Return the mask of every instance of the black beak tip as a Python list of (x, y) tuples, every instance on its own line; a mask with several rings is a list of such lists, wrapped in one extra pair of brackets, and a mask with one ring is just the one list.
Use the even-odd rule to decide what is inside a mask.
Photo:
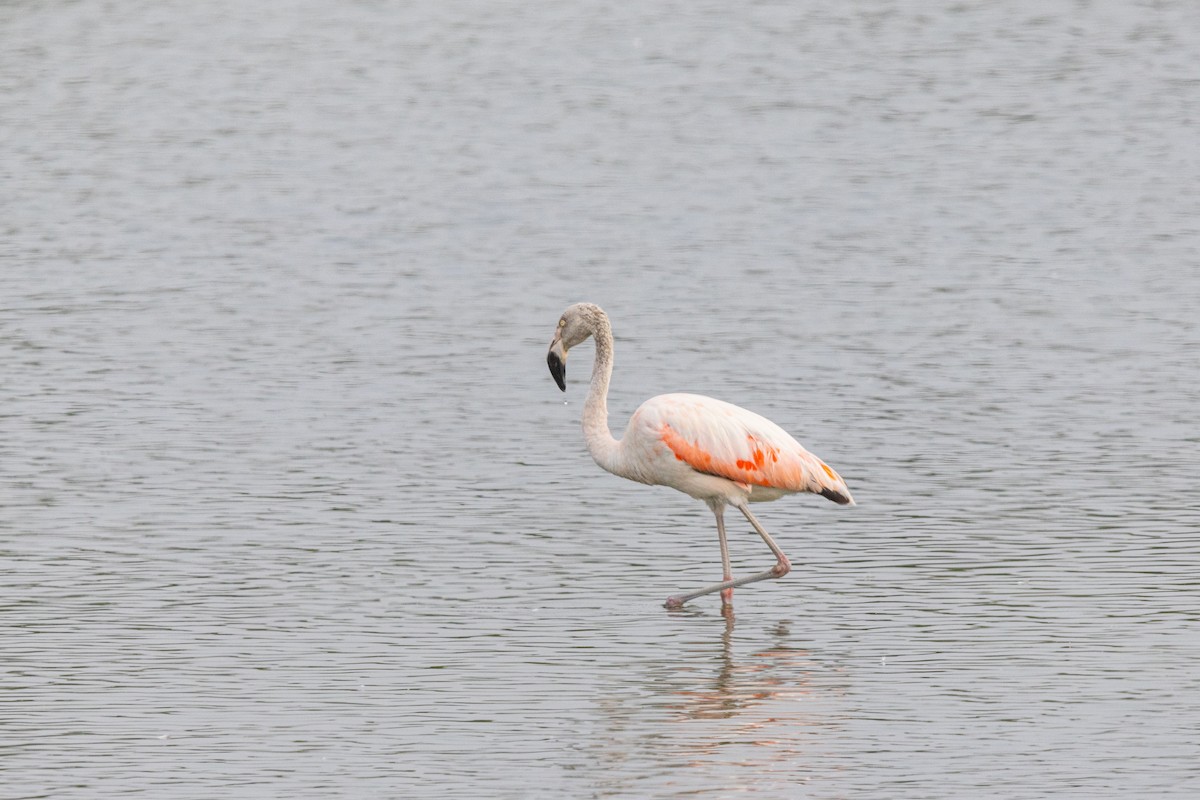
[(547, 356), (547, 363), (552, 376), (561, 391), (565, 392), (566, 388), (565, 381), (565, 364), (554, 351), (550, 351)]

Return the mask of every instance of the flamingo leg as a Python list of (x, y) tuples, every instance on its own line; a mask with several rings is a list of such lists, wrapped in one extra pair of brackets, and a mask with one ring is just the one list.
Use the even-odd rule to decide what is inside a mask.
[(717, 511), (718, 531), (722, 546), (722, 554), (726, 580), (689, 593), (669, 597), (664, 605), (668, 608), (677, 609), (695, 598), (718, 591), (722, 592), (723, 606), (726, 605), (724, 592), (740, 586), (764, 580), (783, 577), (791, 570), (790, 562), (772, 538), (744, 504), (739, 508), (777, 558), (777, 564), (770, 569), (750, 576), (737, 579), (730, 579), (731, 574), (729, 565), (727, 544), (725, 540), (722, 514)]
[(774, 577), (781, 578), (789, 572), (791, 567), (789, 560), (772, 538), (750, 511), (744, 503), (739, 508), (777, 558), (777, 565), (770, 571)]
[[(716, 506), (714, 510), (717, 525), (723, 568), (723, 582), (732, 581), (731, 562), (723, 518), (724, 506)], [(732, 605), (733, 588), (727, 588), (720, 591), (723, 609)]]

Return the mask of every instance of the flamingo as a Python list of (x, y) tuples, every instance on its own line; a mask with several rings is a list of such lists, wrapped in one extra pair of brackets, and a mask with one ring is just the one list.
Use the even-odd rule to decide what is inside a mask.
[[(607, 424), (607, 394), (613, 368), (613, 336), (608, 315), (596, 304), (578, 303), (567, 308), (558, 321), (547, 355), (548, 368), (559, 388), (565, 392), (565, 363), (570, 349), (593, 336), (596, 343), (590, 387), (583, 408), (582, 423), (587, 449), (600, 468), (621, 477), (646, 484), (668, 486), (706, 503), (715, 516), (723, 567), (722, 582), (667, 598), (665, 607), (676, 610), (693, 599), (720, 591), (723, 611), (731, 610), (733, 589), (747, 584), (785, 576), (791, 569), (790, 561), (749, 509), (747, 503), (773, 500), (792, 493), (813, 492), (843, 506), (854, 502), (842, 477), (776, 424), (744, 408), (702, 395), (679, 393), (663, 394), (648, 399), (632, 414), (622, 440), (615, 440)], [(724, 522), (725, 506), (733, 506), (743, 514), (777, 559), (775, 565), (764, 572), (733, 579)]]

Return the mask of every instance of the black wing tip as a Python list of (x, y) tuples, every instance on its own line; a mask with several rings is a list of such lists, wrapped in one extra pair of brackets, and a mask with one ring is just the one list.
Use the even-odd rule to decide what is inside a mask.
[(852, 502), (851, 498), (847, 495), (831, 489), (825, 488), (820, 491), (821, 496), (840, 505), (847, 505)]

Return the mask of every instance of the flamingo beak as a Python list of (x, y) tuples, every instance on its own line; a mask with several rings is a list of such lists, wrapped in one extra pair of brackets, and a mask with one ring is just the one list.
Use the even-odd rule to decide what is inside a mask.
[(567, 350), (563, 345), (560, 335), (556, 334), (551, 344), (547, 356), (547, 363), (551, 374), (560, 389), (565, 392), (566, 388), (565, 381), (565, 363), (567, 355)]

